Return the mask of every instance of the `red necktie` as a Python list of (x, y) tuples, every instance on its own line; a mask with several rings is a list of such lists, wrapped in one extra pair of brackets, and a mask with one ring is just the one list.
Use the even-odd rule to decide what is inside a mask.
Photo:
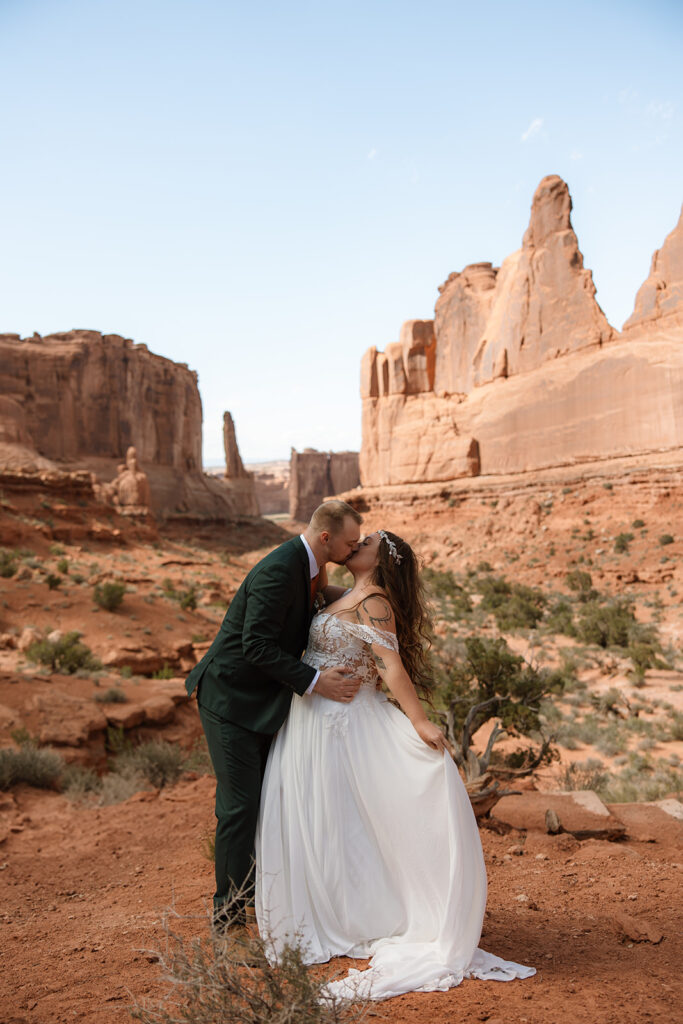
[(316, 595), (317, 591), (317, 585), (319, 577), (319, 573), (311, 579), (311, 607), (315, 600)]

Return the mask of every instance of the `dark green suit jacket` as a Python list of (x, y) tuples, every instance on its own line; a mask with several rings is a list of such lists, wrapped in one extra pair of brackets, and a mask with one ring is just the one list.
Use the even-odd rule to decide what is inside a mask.
[(200, 694), (201, 704), (222, 718), (256, 732), (275, 733), (286, 719), (293, 693), (304, 695), (317, 671), (299, 660), (306, 645), (312, 614), (310, 595), (310, 574), (308, 554), (300, 538), (296, 536), (271, 552), (249, 572), (232, 601), (213, 644), (187, 678), (185, 687), (190, 695), (201, 682)]

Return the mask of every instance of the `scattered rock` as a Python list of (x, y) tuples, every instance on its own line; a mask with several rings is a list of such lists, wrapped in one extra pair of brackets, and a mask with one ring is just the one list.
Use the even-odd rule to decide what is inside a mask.
[(125, 730), (132, 728), (142, 723), (146, 717), (146, 712), (143, 706), (132, 704), (114, 705), (108, 706), (105, 713), (108, 724), (115, 728), (121, 728)]
[(59, 691), (55, 691), (49, 694), (36, 694), (29, 703), (29, 707), (35, 714), (38, 725), (38, 736), (41, 743), (76, 747), (88, 741), (89, 737), (98, 732), (105, 732), (107, 720), (101, 710), (90, 700), (69, 695)]
[(20, 636), (17, 646), (19, 651), (23, 653), (33, 644), (42, 639), (41, 633), (35, 627), (25, 627)]
[(160, 695), (146, 700), (142, 705), (145, 717), (145, 721), (155, 724), (164, 724), (171, 721), (174, 717), (175, 713), (175, 704), (173, 700), (170, 696)]
[(614, 921), (623, 941), (629, 940), (633, 942), (648, 942), (654, 944), (660, 943), (663, 938), (663, 932), (659, 927), (644, 919), (637, 919), (620, 910), (614, 914)]

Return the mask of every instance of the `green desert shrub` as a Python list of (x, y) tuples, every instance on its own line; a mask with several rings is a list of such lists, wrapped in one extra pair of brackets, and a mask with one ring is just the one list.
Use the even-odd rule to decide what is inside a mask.
[(62, 577), (53, 573), (49, 573), (46, 577), (45, 580), (50, 590), (58, 589), (62, 583)]
[(56, 567), (58, 572), (64, 575), (69, 574), (69, 561), (65, 558), (61, 558), (57, 563)]
[(632, 528), (637, 529), (641, 529), (645, 526), (645, 522), (641, 518), (637, 518), (631, 524)]
[(545, 620), (545, 624), (550, 632), (555, 633), (559, 633), (571, 637), (576, 635), (576, 629), (574, 623), (574, 615), (572, 606), (568, 601), (560, 599), (556, 601), (550, 606)]
[(72, 631), (65, 634), (60, 638), (52, 641), (47, 639), (36, 641), (30, 645), (26, 651), (27, 658), (31, 661), (48, 667), (51, 671), (72, 674), (80, 670), (97, 670), (101, 668), (100, 662), (95, 658), (90, 649), (80, 639), (79, 631)]
[(634, 640), (628, 647), (627, 652), (632, 661), (635, 676), (640, 678), (644, 677), (645, 671), (651, 668), (663, 668), (667, 667), (666, 661), (659, 656), (659, 652), (658, 644), (651, 641), (641, 640)]
[(113, 769), (120, 774), (137, 774), (152, 785), (159, 788), (176, 782), (184, 770), (184, 753), (178, 745), (161, 740), (149, 740), (136, 746), (124, 749), (114, 757)]
[(56, 788), (64, 766), (62, 758), (54, 751), (40, 748), (32, 742), (24, 742), (18, 749), (10, 748), (0, 749), (0, 790), (6, 790), (15, 784), (24, 783), (39, 788)]
[(423, 578), (427, 592), (440, 606), (442, 610), (449, 618), (460, 619), (470, 614), (473, 609), (469, 594), (461, 584), (460, 585), (451, 570), (443, 571), (426, 568), (423, 572)]
[(174, 678), (175, 674), (175, 670), (166, 661), (162, 668), (157, 671), (158, 672), (153, 673), (152, 678), (162, 680), (167, 679)]
[(94, 600), (97, 605), (105, 610), (113, 612), (119, 608), (122, 603), (126, 590), (125, 584), (115, 581), (110, 581), (96, 585), (94, 589)]
[(583, 642), (597, 645), (604, 648), (613, 646), (625, 648), (638, 641), (656, 643), (656, 633), (654, 628), (637, 622), (631, 601), (621, 598), (602, 604), (596, 601), (589, 601), (581, 607), (577, 623), (577, 635)]
[[(464, 641), (438, 640), (435, 646), (434, 662), (435, 689), (433, 698), (435, 715), (442, 721), (453, 744), (457, 763), (465, 770), (468, 778), (474, 777), (487, 769), (493, 746), (502, 729), (510, 736), (528, 736), (542, 732), (541, 712), (545, 702), (558, 696), (568, 683), (563, 672), (537, 668), (512, 652), (503, 638), (468, 637)], [(489, 719), (498, 719), (487, 749), (483, 755), (476, 755), (472, 749), (472, 736)], [(533, 760), (538, 764), (555, 756), (548, 741), (544, 740), (535, 755), (531, 750), (526, 752), (527, 765)]]
[(0, 577), (5, 578), (10, 578), (17, 572), (17, 561), (13, 554), (4, 549), (0, 551)]
[(590, 573), (584, 570), (574, 569), (567, 574), (566, 578), (566, 582), (570, 590), (575, 593), (579, 601), (584, 603), (590, 600), (595, 600), (599, 597), (597, 593), (593, 588), (593, 581)]
[(180, 593), (178, 600), (181, 608), (184, 610), (195, 610), (197, 606), (197, 594), (196, 585), (193, 584), (186, 590)]
[(663, 533), (658, 539), (658, 543), (662, 546), (667, 546), (674, 543), (674, 537), (668, 533)]
[(631, 542), (634, 538), (634, 534), (627, 532), (621, 532), (615, 537), (614, 544), (614, 551), (618, 553), (627, 553)]
[(511, 583), (503, 577), (487, 575), (478, 578), (476, 586), (482, 597), (480, 607), (485, 611), (492, 612), (501, 631), (510, 631), (522, 628), (535, 628), (542, 617), (546, 599), (541, 590), (521, 584)]
[(99, 703), (126, 703), (128, 699), (124, 692), (120, 689), (115, 687), (111, 687), (103, 692), (95, 695), (94, 700)]

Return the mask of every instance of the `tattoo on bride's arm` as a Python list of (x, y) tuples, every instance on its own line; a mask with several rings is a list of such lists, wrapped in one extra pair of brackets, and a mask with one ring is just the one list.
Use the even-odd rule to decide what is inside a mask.
[(372, 626), (379, 626), (382, 624), (390, 623), (392, 618), (392, 612), (391, 607), (388, 602), (381, 598), (374, 596), (365, 599), (361, 603), (362, 607), (369, 619)]
[(384, 661), (381, 656), (373, 651), (373, 657), (376, 665), (379, 669), (384, 670), (386, 669), (386, 665)]

